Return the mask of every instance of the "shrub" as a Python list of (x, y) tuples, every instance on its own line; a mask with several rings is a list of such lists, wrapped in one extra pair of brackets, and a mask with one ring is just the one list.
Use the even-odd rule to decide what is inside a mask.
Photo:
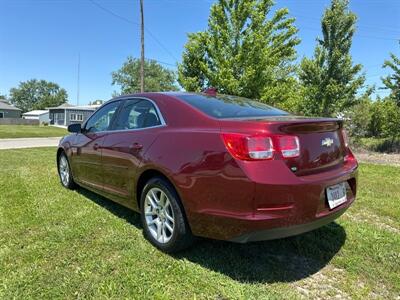
[(348, 132), (349, 136), (355, 140), (359, 140), (360, 138), (368, 136), (369, 130), (369, 126), (371, 122), (372, 116), (372, 108), (373, 104), (369, 98), (364, 99), (342, 115), (342, 119), (346, 120), (345, 125), (346, 129)]
[(391, 138), (377, 138), (372, 137), (368, 138), (362, 138), (357, 141), (356, 146), (366, 149), (370, 151), (379, 152), (383, 152), (387, 153), (392, 152), (400, 153), (400, 138), (394, 140), (393, 142)]

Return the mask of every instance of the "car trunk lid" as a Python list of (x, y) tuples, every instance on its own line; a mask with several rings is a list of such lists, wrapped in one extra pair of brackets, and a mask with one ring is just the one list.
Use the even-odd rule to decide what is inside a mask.
[(262, 132), (273, 135), (294, 135), (299, 138), (300, 150), (300, 156), (293, 158), (285, 158), (284, 160), (288, 167), (298, 176), (315, 173), (340, 166), (343, 162), (346, 150), (342, 133), (342, 121), (337, 119), (327, 118), (310, 118), (291, 116), (280, 116), (274, 117), (251, 119), (229, 119), (221, 120), (221, 131), (233, 131), (234, 128), (240, 132)]

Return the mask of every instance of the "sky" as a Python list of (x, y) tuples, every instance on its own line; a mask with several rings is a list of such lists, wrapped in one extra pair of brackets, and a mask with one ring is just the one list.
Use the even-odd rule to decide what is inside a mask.
[[(10, 89), (17, 86), (20, 82), (35, 78), (56, 82), (68, 91), (70, 104), (77, 104), (78, 79), (78, 57), (80, 57), (80, 105), (99, 99), (107, 100), (111, 98), (113, 91), (119, 91), (118, 86), (111, 86), (111, 72), (119, 69), (128, 56), (140, 57), (140, 26), (139, 0), (0, 0), (0, 94), (8, 94)], [(145, 28), (145, 56), (160, 61), (165, 67), (176, 69), (176, 63), (180, 61), (188, 33), (206, 30), (210, 7), (215, 2), (210, 0), (144, 0)], [(351, 0), (350, 9), (358, 16), (357, 29), (351, 50), (354, 62), (363, 64), (366, 77), (366, 84), (382, 87), (380, 78), (390, 71), (381, 68), (383, 61), (388, 58), (390, 51), (400, 56), (400, 0)], [(301, 43), (297, 46), (298, 60), (313, 55), (316, 37), (321, 35), (320, 20), (325, 8), (329, 6), (330, 0), (277, 0), (273, 10), (287, 6), (291, 16), (295, 17)], [(377, 89), (377, 95), (386, 96), (388, 91)]]

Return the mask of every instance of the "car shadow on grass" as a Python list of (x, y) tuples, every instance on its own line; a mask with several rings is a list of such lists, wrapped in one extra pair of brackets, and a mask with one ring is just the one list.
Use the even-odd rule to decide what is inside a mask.
[[(344, 244), (346, 239), (346, 232), (342, 226), (334, 222), (315, 230), (298, 236), (269, 241), (241, 244), (200, 238), (192, 248), (170, 256), (177, 260), (185, 259), (211, 270), (225, 275), (239, 282), (266, 283), (291, 282), (306, 278), (320, 270), (327, 265)], [(133, 211), (85, 189), (79, 187), (77, 191), (82, 195), (138, 228), (142, 228), (139, 214)]]
[(330, 261), (341, 248), (346, 240), (346, 234), (344, 228), (335, 222), (318, 229), (298, 236), (275, 240), (242, 244), (211, 240), (202, 240), (192, 248), (176, 255), (176, 259), (186, 259), (216, 272), (226, 275), (239, 282), (266, 283), (291, 282), (306, 278), (320, 270), (330, 262)]
[(139, 229), (142, 229), (141, 221), (140, 219), (140, 215), (132, 210), (127, 208), (100, 195), (81, 187), (79, 187), (76, 191), (83, 196), (88, 199), (100, 206), (106, 209), (112, 213), (116, 216), (124, 220), (133, 225)]

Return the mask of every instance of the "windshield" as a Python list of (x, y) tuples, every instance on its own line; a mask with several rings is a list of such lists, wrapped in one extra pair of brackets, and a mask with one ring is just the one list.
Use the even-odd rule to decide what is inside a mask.
[(210, 96), (203, 94), (200, 95), (196, 94), (188, 94), (186, 95), (177, 95), (176, 97), (182, 100), (208, 115), (217, 118), (245, 118), (258, 117), (281, 116), (290, 115), (286, 112), (275, 108), (260, 102), (241, 97), (225, 95)]

